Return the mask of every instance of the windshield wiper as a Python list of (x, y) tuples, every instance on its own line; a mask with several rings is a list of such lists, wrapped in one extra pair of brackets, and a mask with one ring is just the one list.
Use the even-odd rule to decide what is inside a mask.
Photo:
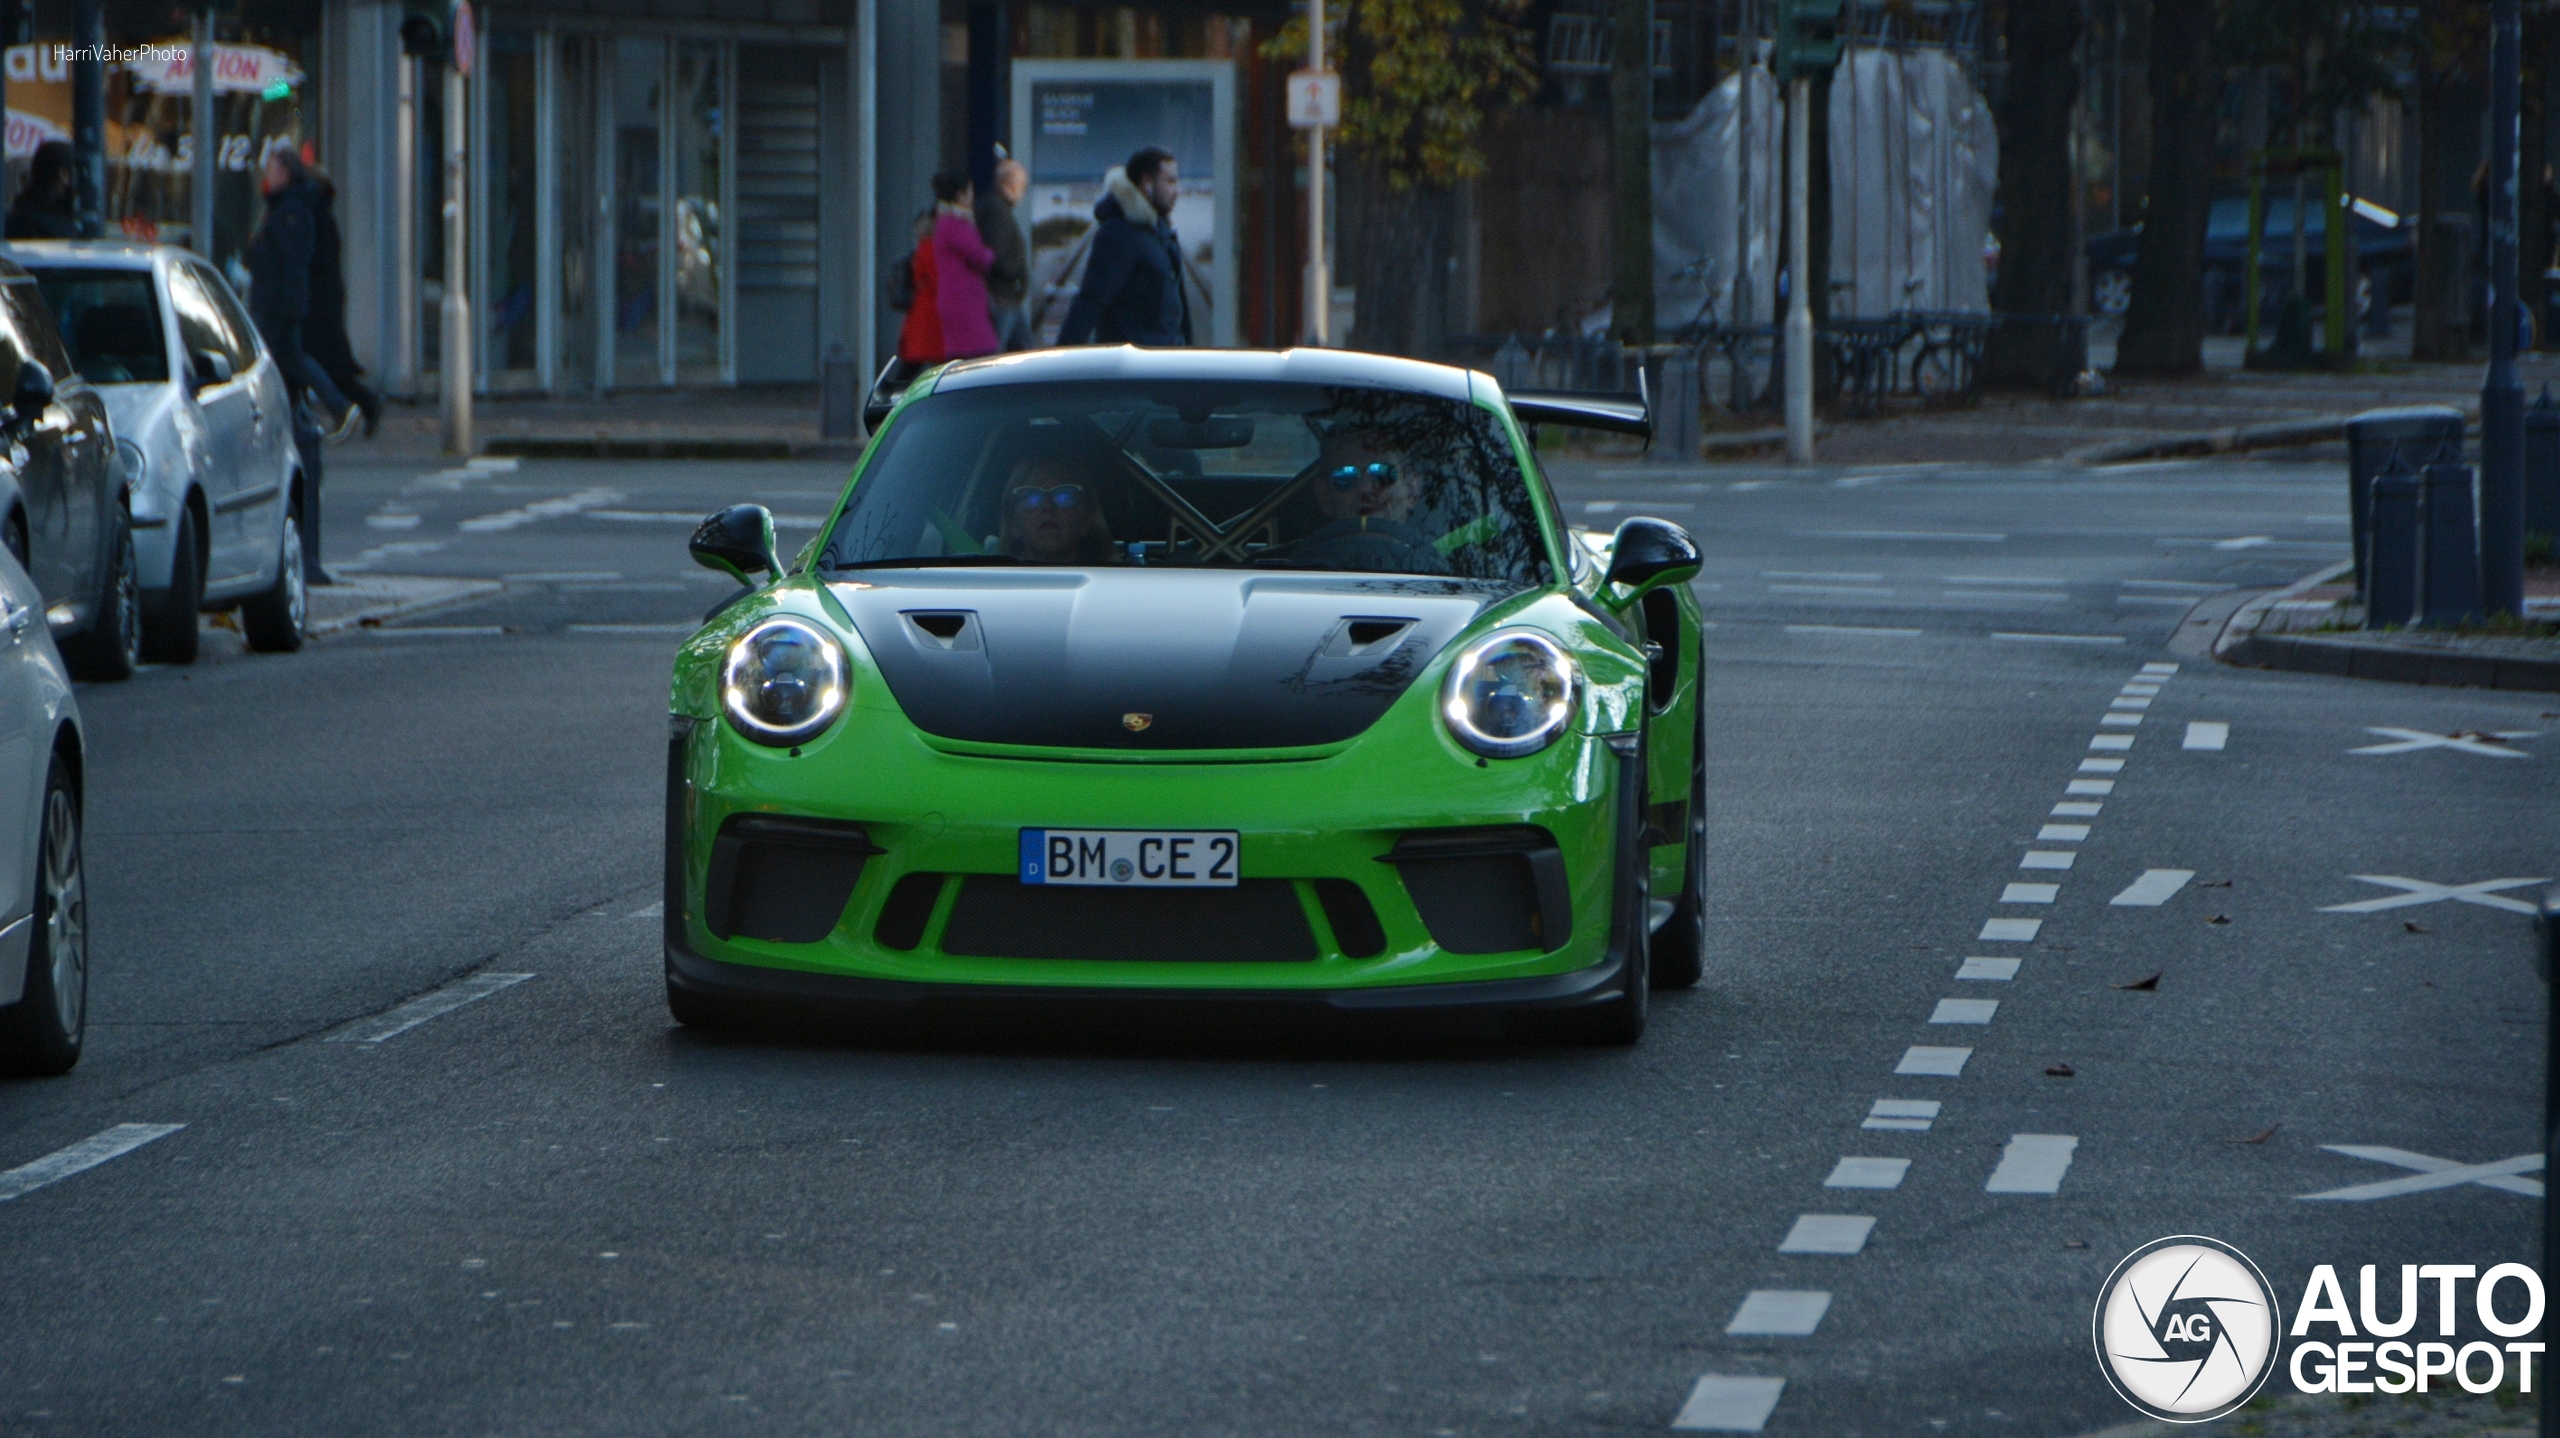
[(1027, 562), (1013, 556), (1001, 554), (954, 554), (937, 556), (918, 556), (840, 563), (828, 567), (830, 572), (867, 569), (998, 566), (1018, 566)]

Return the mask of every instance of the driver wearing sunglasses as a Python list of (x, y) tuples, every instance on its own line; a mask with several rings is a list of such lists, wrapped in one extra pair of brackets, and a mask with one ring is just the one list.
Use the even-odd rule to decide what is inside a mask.
[(1336, 429), (1325, 436), (1310, 486), (1316, 507), (1330, 522), (1294, 545), (1289, 553), (1294, 560), (1345, 570), (1402, 573), (1444, 573), (1448, 565), (1426, 536), (1405, 523), (1419, 498), (1417, 484), (1405, 471), (1397, 454), (1373, 449), (1361, 429)]
[(998, 548), (1007, 555), (1032, 563), (1080, 565), (1112, 563), (1110, 535), (1093, 490), (1079, 466), (1057, 457), (1031, 456), (1014, 466), (1002, 499), (1002, 517)]

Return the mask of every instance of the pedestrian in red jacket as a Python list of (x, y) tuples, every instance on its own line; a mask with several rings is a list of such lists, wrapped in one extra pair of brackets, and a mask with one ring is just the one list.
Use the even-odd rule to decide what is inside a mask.
[(912, 296), (899, 341), (899, 358), (913, 368), (939, 363), (947, 357), (938, 303), (934, 231), (936, 215), (930, 210), (919, 218), (916, 226), (917, 244), (911, 258)]

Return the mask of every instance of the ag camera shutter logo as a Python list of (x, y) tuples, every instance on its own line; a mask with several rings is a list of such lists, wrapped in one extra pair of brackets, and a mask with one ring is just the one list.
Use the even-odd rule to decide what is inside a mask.
[(2134, 1251), (2117, 1266), (2102, 1289), (2093, 1317), (2093, 1341), (2100, 1367), (2122, 1398), (2146, 1415), (2170, 1422), (2203, 1422), (2218, 1418), (2246, 1403), (2265, 1381), (2276, 1352), (2282, 1317), (2262, 1272), (2238, 1249), (2205, 1236), (2181, 1235), (2158, 1239)]

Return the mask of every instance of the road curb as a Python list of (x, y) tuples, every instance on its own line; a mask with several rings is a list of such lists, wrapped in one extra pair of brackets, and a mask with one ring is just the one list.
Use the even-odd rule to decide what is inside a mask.
[(344, 610), (325, 619), (314, 619), (306, 624), (306, 636), (316, 638), (378, 626), (392, 619), (412, 617), (460, 605), (504, 590), (504, 584), (495, 580), (409, 576), (366, 576), (346, 576), (336, 584), (311, 591), (315, 605)]
[(2262, 591), (2228, 612), (2209, 651), (2216, 661), (2236, 666), (2443, 687), (2468, 687), (2527, 692), (2560, 692), (2560, 658), (2453, 652), (2393, 643), (2388, 640), (2319, 635), (2260, 635), (2255, 630), (2267, 611), (2276, 603), (2344, 574), (2352, 567), (2345, 561), (2314, 573), (2282, 589)]
[(2301, 446), (2342, 439), (2349, 415), (2328, 415), (2314, 418), (2177, 435), (2110, 441), (2070, 450), (2062, 456), (2063, 462), (2087, 466), (2170, 458), (2198, 457), (2256, 449)]

